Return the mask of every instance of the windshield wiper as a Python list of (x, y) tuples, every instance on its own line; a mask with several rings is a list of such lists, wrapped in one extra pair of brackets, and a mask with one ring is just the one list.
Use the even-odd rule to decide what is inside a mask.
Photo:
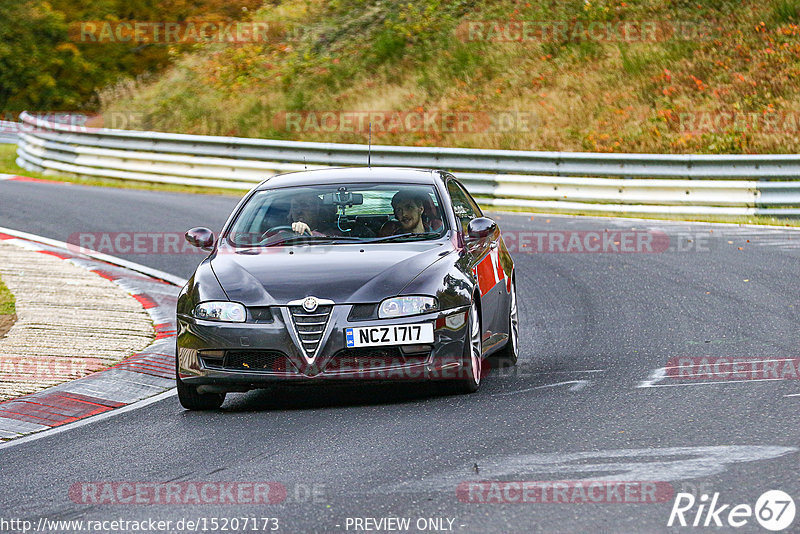
[(407, 241), (421, 239), (426, 239), (432, 237), (436, 237), (440, 236), (440, 232), (425, 232), (421, 233), (406, 233), (389, 236), (378, 238), (368, 240), (367, 242), (372, 243), (379, 242), (402, 241)]
[(288, 244), (323, 243), (335, 244), (339, 242), (346, 242), (361, 241), (362, 238), (345, 236), (325, 236), (303, 235), (299, 235), (295, 236), (292, 236), (272, 242), (265, 243), (263, 246), (267, 247)]

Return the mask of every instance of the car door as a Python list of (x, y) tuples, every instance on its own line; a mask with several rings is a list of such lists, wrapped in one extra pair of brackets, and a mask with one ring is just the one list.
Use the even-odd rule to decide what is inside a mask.
[(498, 320), (499, 312), (503, 302), (503, 286), (500, 282), (505, 281), (505, 274), (500, 265), (499, 258), (498, 242), (496, 238), (473, 241), (468, 239), (468, 225), (472, 219), (483, 216), (481, 210), (459, 182), (452, 178), (447, 182), (448, 191), (456, 218), (460, 223), (466, 245), (466, 256), (467, 266), (477, 279), (481, 298), (481, 316), (484, 341), (489, 341), (489, 345), (483, 345), (486, 350), (495, 341), (491, 338), (494, 333), (501, 333), (505, 331), (505, 325)]

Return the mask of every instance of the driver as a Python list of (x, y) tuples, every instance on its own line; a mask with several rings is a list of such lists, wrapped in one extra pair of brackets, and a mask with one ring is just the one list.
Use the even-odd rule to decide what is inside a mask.
[(341, 233), (334, 227), (332, 227), (326, 219), (321, 200), (319, 196), (312, 191), (307, 191), (299, 194), (292, 197), (290, 206), (289, 219), (293, 231), (299, 234), (320, 235), (338, 235)]

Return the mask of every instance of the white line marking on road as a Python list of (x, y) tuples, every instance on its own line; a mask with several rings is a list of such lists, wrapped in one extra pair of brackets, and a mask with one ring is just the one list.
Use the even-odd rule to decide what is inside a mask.
[(0, 444), (0, 449), (12, 447), (24, 443), (33, 441), (101, 421), (132, 411), (145, 407), (160, 401), (177, 395), (177, 389), (173, 388), (155, 396), (115, 409), (71, 423), (38, 432)]
[(770, 378), (768, 379), (748, 379), (724, 381), (722, 380), (710, 382), (685, 383), (677, 384), (665, 384), (646, 386), (636, 386), (639, 387), (669, 387), (692, 386), (706, 385), (725, 384), (737, 384), (758, 382), (765, 381), (781, 381), (784, 379), (778, 378)]
[(491, 396), (504, 396), (518, 394), (540, 389), (555, 387), (564, 385), (575, 384), (567, 389), (570, 391), (580, 391), (590, 384), (590, 381), (586, 380), (574, 380), (570, 381), (567, 381), (533, 387), (516, 391), (495, 394)]
[(591, 382), (587, 380), (578, 380), (575, 385), (569, 388), (569, 391), (580, 391), (587, 387)]
[(792, 394), (784, 395), (784, 397), (800, 397), (800, 393), (796, 393), (798, 394)]
[(782, 381), (782, 378), (769, 378), (767, 379), (753, 379), (731, 380), (722, 380), (710, 382), (678, 383), (680, 384), (655, 384), (654, 381), (648, 380), (640, 382), (636, 387), (639, 388), (675, 387), (707, 385), (724, 384), (738, 384), (759, 382), (766, 381)]
[(512, 367), (510, 368), (500, 368), (497, 373), (493, 378), (498, 379), (513, 379), (525, 377), (535, 377), (551, 375), (571, 375), (585, 373), (585, 374), (594, 373), (601, 373), (606, 371), (600, 369), (594, 370), (562, 371), (540, 372), (528, 373), (516, 367)]
[(636, 387), (638, 388), (653, 387), (657, 387), (653, 385), (662, 380), (666, 377), (666, 368), (662, 367), (654, 370), (648, 379), (640, 382)]
[[(671, 482), (713, 476), (724, 472), (737, 464), (774, 459), (799, 452), (796, 447), (767, 446), (701, 446), (692, 447), (621, 449), (564, 453), (520, 453), (516, 455), (502, 455), (477, 458), (475, 462), (481, 466), (480, 476), (476, 477), (465, 475), (464, 467), (457, 467), (448, 471), (427, 474), (424, 478), (375, 488), (377, 492), (438, 491), (452, 492), (459, 484), (492, 480), (571, 480), (623, 482), (630, 481), (656, 481)], [(795, 458), (786, 462), (797, 462)]]

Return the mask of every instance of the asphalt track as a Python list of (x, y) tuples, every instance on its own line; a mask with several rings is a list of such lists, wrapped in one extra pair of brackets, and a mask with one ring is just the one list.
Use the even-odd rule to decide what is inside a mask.
[[(631, 229), (665, 232), (670, 238), (670, 249), (656, 253), (515, 253), (521, 312), (521, 358), (515, 370), (494, 370), (476, 395), (443, 396), (422, 385), (286, 388), (230, 395), (220, 412), (193, 413), (182, 410), (175, 397), (48, 437), (0, 449), (0, 519), (55, 520), (160, 520), (278, 517), (281, 532), (354, 531), (352, 518), (410, 517), (412, 533), (419, 518), (451, 518), (454, 532), (633, 532), (708, 531), (765, 532), (752, 516), (742, 528), (667, 528), (673, 498), (655, 503), (462, 503), (455, 489), (467, 480), (545, 481), (572, 480), (664, 481), (676, 492), (719, 493), (719, 503), (753, 505), (764, 490), (784, 490), (800, 505), (800, 383), (796, 380), (678, 380), (658, 375), (676, 357), (734, 357), (773, 360), (797, 359), (800, 337), (797, 294), (800, 265), (800, 232), (775, 229), (493, 213), (504, 231), (616, 231)], [(218, 231), (237, 199), (8, 181), (0, 183), (0, 225), (65, 241), (75, 232), (180, 232), (200, 224)], [(280, 482), (288, 496), (282, 504), (83, 504), (68, 492), (76, 483), (105, 482)], [(118, 255), (186, 278), (201, 257), (195, 255)], [(800, 517), (787, 531), (800, 532)], [(685, 517), (693, 521), (697, 505)]]

